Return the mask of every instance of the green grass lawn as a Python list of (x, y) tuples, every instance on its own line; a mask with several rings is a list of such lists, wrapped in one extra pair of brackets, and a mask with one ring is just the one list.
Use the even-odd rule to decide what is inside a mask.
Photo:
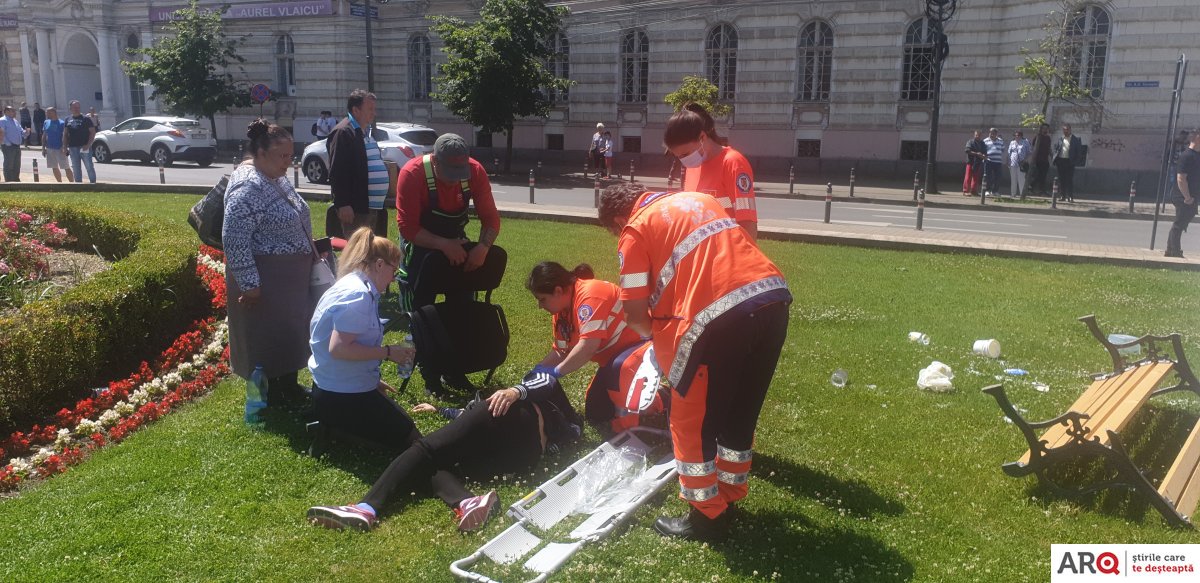
[[(787, 343), (759, 425), (751, 493), (729, 542), (713, 546), (660, 539), (649, 527), (658, 512), (681, 513), (686, 507), (673, 494), (644, 508), (627, 530), (577, 555), (555, 579), (566, 581), (689, 581), (775, 579), (783, 581), (1047, 581), (1051, 543), (1197, 543), (1200, 534), (1170, 529), (1142, 500), (1113, 492), (1077, 504), (1046, 495), (1029, 480), (1009, 479), (998, 467), (1020, 456), (1026, 444), (982, 389), (1007, 367), (1027, 368), (1031, 376), (1007, 379), (1010, 396), (1036, 420), (1056, 416), (1077, 397), (1094, 373), (1109, 365), (1106, 354), (1074, 318), (1094, 312), (1108, 332), (1182, 332), (1194, 362), (1200, 359), (1200, 274), (956, 255), (764, 242), (762, 247), (784, 270), (795, 298)], [(272, 417), (265, 431), (241, 423), (244, 383), (231, 377), (210, 396), (163, 419), (70, 471), (0, 502), (0, 581), (122, 580), (421, 581), (450, 579), (449, 562), (466, 556), (509, 523), (501, 517), (473, 536), (456, 533), (449, 511), (435, 498), (401, 496), (372, 534), (342, 533), (311, 527), (303, 519), (309, 505), (356, 502), (389, 460), (379, 455), (341, 448), (321, 459), (308, 458), (301, 420), (284, 415)], [(536, 261), (590, 262), (603, 279), (616, 277), (615, 238), (596, 227), (507, 220), (499, 241), (510, 253), (508, 277), (493, 299), (505, 307), (513, 334), (509, 362), (496, 374), (499, 382), (514, 382), (549, 346), (549, 320), (523, 288), (524, 277)], [(1126, 432), (1138, 458), (1160, 478), (1200, 410), (1194, 397), (1177, 394), (1162, 398)], [(127, 194), (56, 194), (60, 197), (183, 221), (195, 197)], [(550, 458), (534, 473), (472, 485), (480, 491), (496, 487), (506, 507), (572, 459)], [(916, 373), (935, 359), (954, 368), (956, 392), (936, 395), (916, 389)], [(972, 340), (996, 337), (1004, 348), (1001, 362), (970, 355)], [(568, 393), (581, 405), (585, 374), (568, 379)], [(849, 371), (849, 386), (834, 389), (828, 377), (836, 367)], [(906, 334), (916, 329), (931, 335), (929, 347), (907, 342)], [(1032, 388), (1035, 380), (1051, 386), (1045, 394)], [(422, 417), (424, 430), (440, 424)]]

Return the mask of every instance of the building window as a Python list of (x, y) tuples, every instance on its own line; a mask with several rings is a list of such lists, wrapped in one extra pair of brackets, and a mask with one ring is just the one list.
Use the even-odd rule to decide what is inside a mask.
[(0, 44), (0, 95), (11, 95), (12, 91), (9, 67), (9, 61), (7, 48)]
[[(551, 53), (546, 69), (557, 78), (570, 79), (569, 43), (564, 33), (558, 32), (546, 42)], [(569, 89), (547, 89), (548, 99), (553, 103), (566, 102), (569, 96)]]
[(1078, 84), (1079, 89), (1094, 99), (1102, 97), (1108, 45), (1112, 29), (1110, 15), (1101, 6), (1091, 5), (1079, 9), (1067, 31), (1070, 54), (1067, 65), (1068, 77)]
[(797, 101), (829, 101), (831, 79), (833, 35), (831, 26), (825, 22), (813, 21), (801, 30), (799, 44)]
[(821, 158), (821, 140), (803, 139), (796, 139), (797, 149), (796, 156), (800, 158)]
[[(143, 84), (130, 77), (129, 83), (131, 110), (132, 116), (141, 116), (146, 114), (146, 105), (145, 88)], [(126, 38), (126, 44), (127, 58), (131, 60), (141, 60), (141, 56), (132, 52), (141, 47), (140, 37), (134, 33), (130, 33)]]
[(432, 63), (430, 41), (426, 35), (422, 34), (413, 37), (409, 43), (408, 49), (410, 80), (410, 99), (414, 101), (430, 101), (432, 78)]
[(936, 27), (930, 19), (922, 19), (912, 23), (908, 28), (904, 42), (903, 65), (903, 77), (901, 95), (901, 101), (927, 101), (932, 99), (935, 69)]
[(275, 90), (286, 95), (292, 95), (291, 87), (295, 86), (295, 50), (292, 36), (284, 34), (278, 37), (275, 45), (276, 78), (278, 85)]
[(621, 100), (628, 103), (643, 103), (647, 102), (648, 86), (648, 65), (649, 45), (647, 36), (643, 31), (633, 30), (626, 33), (622, 42), (621, 55), (622, 81)]
[(562, 151), (564, 148), (564, 135), (560, 133), (556, 134), (546, 134), (546, 146), (547, 150), (558, 151)]
[(489, 148), (493, 146), (492, 137), (492, 133), (485, 131), (476, 131), (476, 145), (479, 147), (489, 147)]
[(900, 154), (900, 159), (907, 161), (926, 161), (928, 158), (928, 141), (901, 141)]
[(718, 87), (718, 100), (731, 100), (735, 99), (736, 79), (737, 46), (738, 40), (736, 31), (731, 24), (721, 24), (709, 31), (706, 41), (706, 68), (708, 81)]
[(622, 139), (622, 151), (628, 153), (641, 153), (641, 136), (624, 136)]

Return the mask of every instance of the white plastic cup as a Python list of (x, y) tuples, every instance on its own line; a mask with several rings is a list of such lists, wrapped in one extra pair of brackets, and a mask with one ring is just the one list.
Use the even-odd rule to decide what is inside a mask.
[(927, 334), (917, 331), (909, 332), (908, 337), (909, 341), (919, 343), (923, 345), (928, 345), (930, 342), (929, 336)]
[(987, 339), (983, 340), (976, 340), (973, 345), (973, 352), (979, 355), (986, 356), (990, 358), (999, 358), (1001, 354), (1001, 348), (999, 342), (994, 339)]
[(848, 381), (848, 373), (843, 369), (837, 369), (832, 374), (830, 380), (831, 384), (837, 388), (841, 388), (845, 387)]

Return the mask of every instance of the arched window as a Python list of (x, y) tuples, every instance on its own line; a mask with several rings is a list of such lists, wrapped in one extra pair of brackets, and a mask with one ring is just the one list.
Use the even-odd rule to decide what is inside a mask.
[[(547, 70), (556, 77), (563, 79), (570, 79), (570, 67), (569, 58), (570, 54), (569, 45), (566, 35), (562, 32), (557, 32), (547, 42), (551, 55), (547, 63)], [(549, 100), (553, 103), (566, 102), (569, 96), (569, 89), (549, 89), (547, 92)]]
[(430, 41), (426, 35), (420, 34), (411, 39), (408, 47), (409, 69), (410, 99), (414, 101), (426, 101), (430, 100), (432, 81), (432, 62)]
[(0, 95), (6, 96), (12, 93), (11, 81), (10, 77), (8, 52), (6, 46), (0, 45)]
[(1108, 46), (1112, 29), (1110, 16), (1101, 6), (1092, 5), (1079, 8), (1066, 32), (1071, 49), (1067, 65), (1068, 76), (1077, 83), (1078, 87), (1092, 97), (1097, 98), (1102, 97)]
[(831, 26), (824, 22), (814, 20), (801, 29), (799, 44), (797, 101), (828, 101), (830, 92), (832, 59), (833, 33)]
[(932, 99), (935, 70), (936, 25), (928, 18), (915, 21), (909, 26), (905, 37), (903, 57), (903, 77), (901, 91), (901, 100), (910, 101), (926, 101)]
[(718, 99), (725, 100), (731, 100), (735, 99), (736, 79), (737, 46), (738, 40), (736, 31), (731, 24), (721, 24), (709, 31), (706, 41), (706, 68), (708, 80), (718, 87)]
[(621, 101), (631, 103), (643, 103), (647, 102), (648, 86), (648, 66), (649, 46), (648, 37), (643, 31), (631, 30), (626, 33), (623, 39), (621, 47), (621, 68), (622, 72)]
[(277, 83), (276, 91), (286, 94), (290, 94), (291, 88), (296, 85), (295, 78), (295, 51), (293, 39), (290, 35), (285, 34), (278, 37), (275, 46), (276, 75)]
[[(146, 109), (145, 86), (130, 76), (129, 81), (131, 112), (134, 117), (145, 115)], [(135, 33), (129, 33), (125, 40), (126, 58), (130, 60), (142, 60), (142, 55), (132, 53), (141, 47), (141, 41), (139, 36)]]

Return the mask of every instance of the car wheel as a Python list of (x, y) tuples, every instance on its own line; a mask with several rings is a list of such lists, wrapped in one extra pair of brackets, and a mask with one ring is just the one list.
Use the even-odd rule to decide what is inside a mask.
[(151, 159), (154, 164), (160, 166), (171, 166), (172, 162), (172, 157), (168, 148), (162, 144), (158, 144), (153, 147), (151, 151)]
[(205, 158), (197, 161), (198, 166), (203, 167), (210, 167), (213, 163), (213, 158)]
[(112, 160), (108, 147), (103, 142), (94, 142), (92, 148), (92, 152), (95, 160), (100, 163), (110, 163)]
[(310, 182), (318, 184), (325, 184), (328, 180), (328, 173), (324, 163), (319, 157), (311, 156), (303, 162), (303, 170), (306, 177)]

